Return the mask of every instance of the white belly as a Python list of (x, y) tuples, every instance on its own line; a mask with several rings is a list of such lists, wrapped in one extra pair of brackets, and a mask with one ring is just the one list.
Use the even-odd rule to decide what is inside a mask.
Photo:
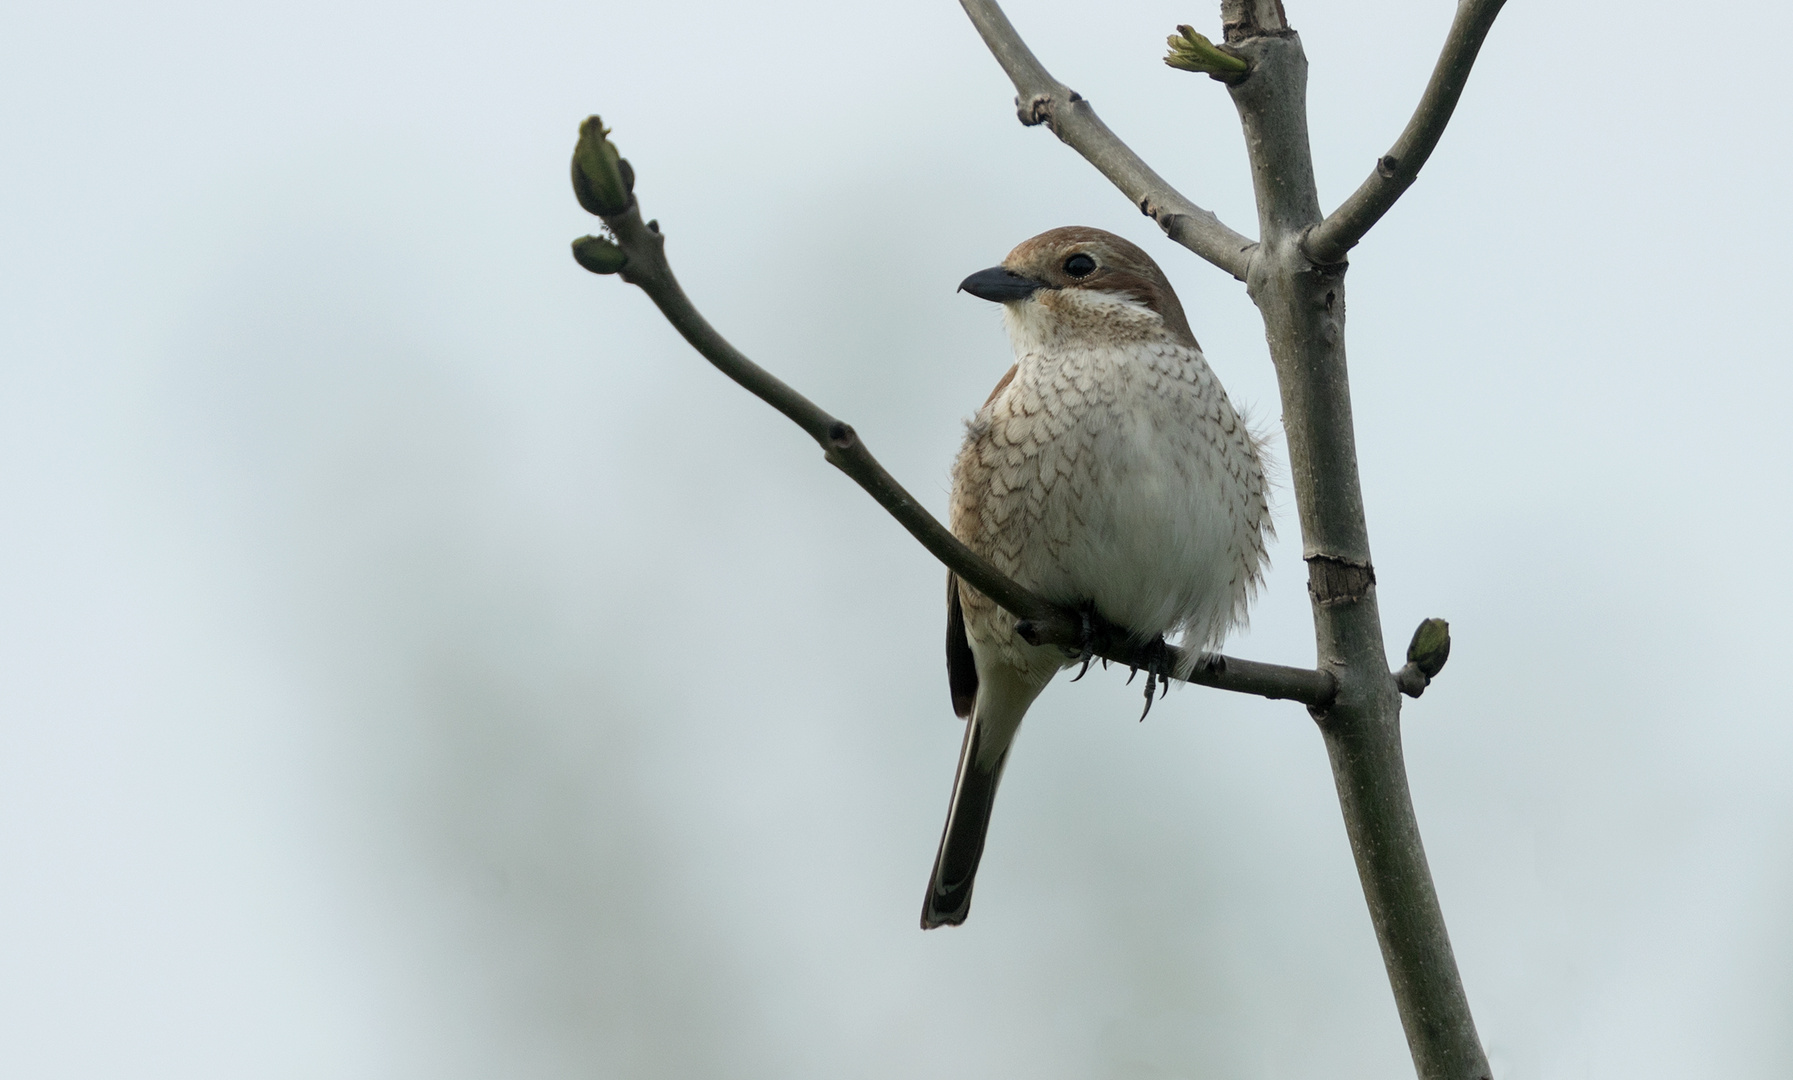
[(1147, 637), (1187, 629), (1197, 649), (1216, 644), (1243, 599), (1247, 561), (1255, 568), (1255, 551), (1239, 526), (1245, 491), (1226, 468), (1217, 447), (1200, 432), (1199, 403), (1175, 389), (1163, 394), (1161, 386), (1119, 395), (1112, 410), (1092, 410), (1083, 417), (1093, 454), (1079, 455), (1087, 466), (1074, 484), (1058, 484), (1042, 509), (1046, 515), (1071, 518), (1070, 543), (1039, 568), (1039, 587), (1058, 600), (1089, 599), (1107, 619)]
[(1076, 350), (1052, 356), (1022, 355), (1015, 380), (979, 415), (965, 449), (976, 461), (963, 461), (958, 479), (988, 487), (976, 500), (981, 549), (1020, 582), (1063, 604), (1093, 602), (1104, 617), (1145, 637), (1181, 632), (1187, 648), (1208, 649), (1242, 616), (1263, 559), (1263, 532), (1269, 523), (1257, 447), (1198, 352), (1180, 346), (1136, 347), (1130, 350)]

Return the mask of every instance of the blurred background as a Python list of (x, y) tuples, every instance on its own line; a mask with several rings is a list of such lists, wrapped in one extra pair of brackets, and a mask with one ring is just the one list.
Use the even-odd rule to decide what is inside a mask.
[[(1317, 735), (1300, 707), (1183, 687), (1138, 724), (1139, 692), (1111, 670), (1044, 696), (1012, 759), (969, 924), (924, 935), (915, 926), (960, 744), (941, 665), (942, 570), (788, 423), (707, 368), (632, 287), (578, 270), (566, 244), (597, 226), (570, 197), (566, 165), (581, 117), (604, 115), (691, 295), (736, 344), (845, 419), (938, 514), (964, 421), (1009, 362), (996, 310), (953, 289), (1034, 232), (1074, 222), (1123, 232), (1163, 261), (1231, 395), (1275, 430), (1278, 401), (1257, 315), (1238, 284), (1175, 246), (1051, 134), (1015, 123), (1011, 89), (954, 3), (324, 3), (18, 6), (0, 47), (0, 995), (0, 1072), (16, 1077), (1386, 1077), (1412, 1074)], [(1788, 488), (1789, 93), (1768, 53), (1793, 16), (1760, 0), (1729, 8), (1723, 36), (1678, 4), (1509, 5), (1425, 176), (1352, 257), (1350, 343), (1361, 463), (1391, 654), (1426, 615), (1452, 620), (1451, 667), (1403, 716), (1414, 793), (1464, 977), (1500, 1078), (1785, 1077), (1793, 1062), (1793, 721), (1786, 691)], [(1219, 32), (1214, 6), (1011, 1), (1008, 12), (1046, 64), (1190, 197), (1255, 233), (1241, 135), (1223, 88), (1159, 63), (1174, 23)], [(1322, 198), (1335, 205), (1393, 140), (1423, 86), (1453, 9), (1445, 0), (1287, 4), (1311, 57), (1311, 117)], [(1284, 485), (1274, 571), (1234, 654), (1299, 665), (1314, 659), (1297, 525)]]

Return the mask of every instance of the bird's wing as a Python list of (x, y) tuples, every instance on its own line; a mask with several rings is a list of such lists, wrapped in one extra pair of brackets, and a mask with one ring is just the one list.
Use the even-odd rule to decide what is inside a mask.
[(979, 683), (975, 662), (966, 630), (957, 577), (949, 571), (948, 578), (946, 654), (950, 694), (955, 714), (962, 719), (969, 718), (973, 710)]

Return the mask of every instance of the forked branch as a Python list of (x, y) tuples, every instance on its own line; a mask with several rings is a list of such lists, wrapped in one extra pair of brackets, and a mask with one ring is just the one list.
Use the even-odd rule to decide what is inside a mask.
[(1059, 138), (1089, 161), (1172, 239), (1241, 281), (1245, 280), (1254, 241), (1225, 225), (1212, 212), (1195, 205), (1155, 172), (1105, 125), (1085, 99), (1047, 73), (994, 0), (959, 0), (970, 19), (1017, 90), (1017, 112), (1024, 125), (1046, 124)]
[[(1382, 169), (1330, 219), (1323, 218), (1316, 189), (1306, 114), (1307, 58), (1279, 0), (1221, 0), (1224, 46), (1208, 50), (1192, 30), (1172, 44), (1174, 56), (1225, 81), (1244, 129), (1262, 235), (1247, 259), (1248, 293), (1261, 313), (1282, 399), (1292, 485), (1301, 525), (1320, 666), (1339, 681), (1332, 703), (1313, 713), (1328, 750), (1348, 836), (1417, 1073), (1424, 1080), (1486, 1080), (1490, 1077), (1427, 862), (1404, 766), (1400, 729), (1400, 694), (1418, 696), (1449, 655), (1448, 627), (1433, 619), (1422, 625), (1398, 674), (1388, 671), (1357, 465), (1345, 350), (1345, 252), (1396, 199), (1435, 145), (1500, 0), (1462, 0), (1452, 35), (1418, 112)], [(990, 0), (961, 0), (1003, 66), (1026, 94), (1015, 57), (1032, 58)], [(1214, 53), (1246, 60), (1248, 71), (1239, 78)]]
[(1388, 671), (1358, 477), (1344, 346), (1344, 255), (1407, 188), (1436, 144), (1501, 0), (1462, 0), (1447, 45), (1412, 121), (1370, 180), (1328, 219), (1319, 210), (1306, 125), (1306, 58), (1278, 0), (1222, 0), (1223, 47), (1184, 27), (1171, 43), (1174, 65), (1209, 72), (1227, 84), (1244, 126), (1263, 238), (1251, 242), (1179, 194), (1113, 135), (1083, 99), (1049, 76), (992, 0), (959, 0), (1016, 87), (1023, 124), (1047, 123), (1177, 241), (1242, 280), (1262, 314), (1281, 392), (1292, 479), (1307, 555), (1320, 671), (1216, 658), (1200, 661), (1139, 644), (1105, 622), (1095, 625), (1017, 584), (959, 542), (885, 471), (851, 429), (731, 347), (689, 302), (671, 273), (658, 227), (641, 219), (629, 170), (594, 117), (583, 126), (572, 174), (581, 205), (603, 218), (612, 236), (575, 241), (574, 256), (593, 273), (617, 273), (646, 292), (676, 329), (720, 370), (793, 420), (821, 445), (827, 459), (856, 481), (960, 578), (1018, 617), (1021, 635), (1036, 644), (1088, 648), (1094, 655), (1151, 671), (1193, 667), (1189, 682), (1307, 704), (1327, 744), (1348, 836), (1416, 1068), (1423, 1080), (1487, 1080), (1489, 1075), (1423, 849), (1402, 757), (1399, 695), (1418, 696), (1449, 657), (1449, 628), (1439, 619), (1421, 623), (1400, 672)]
[(1331, 673), (1210, 655), (1193, 664), (1174, 646), (1164, 655), (1131, 639), (1123, 630), (1095, 617), (1086, 642), (1082, 614), (1051, 603), (1014, 581), (961, 542), (908, 493), (873, 456), (851, 426), (834, 417), (737, 350), (712, 327), (683, 292), (671, 270), (657, 222), (643, 222), (632, 192), (633, 172), (616, 154), (596, 116), (585, 121), (573, 165), (573, 186), (582, 206), (603, 219), (611, 237), (586, 237), (574, 242), (574, 257), (592, 273), (615, 273), (643, 290), (687, 341), (724, 374), (792, 420), (821, 446), (827, 459), (861, 486), (952, 572), (1024, 622), (1023, 636), (1034, 644), (1077, 648), (1087, 645), (1092, 655), (1130, 667), (1175, 672), (1192, 667), (1187, 682), (1275, 699), (1293, 699), (1314, 708), (1325, 708), (1337, 690)]
[(1391, 149), (1378, 160), (1373, 171), (1358, 189), (1308, 234), (1303, 246), (1308, 257), (1321, 264), (1340, 262), (1415, 181), (1446, 128), (1484, 40), (1505, 0), (1460, 0), (1443, 49), (1414, 114)]

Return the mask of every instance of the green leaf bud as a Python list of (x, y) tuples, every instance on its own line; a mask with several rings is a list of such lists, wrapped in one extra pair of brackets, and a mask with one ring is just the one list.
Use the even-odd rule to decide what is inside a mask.
[(1171, 52), (1164, 58), (1167, 65), (1180, 70), (1203, 73), (1222, 79), (1234, 79), (1245, 74), (1250, 67), (1246, 61), (1220, 49), (1208, 38), (1187, 25), (1178, 25), (1178, 34), (1166, 38)]
[(633, 170), (618, 154), (598, 116), (592, 115), (581, 124), (579, 139), (572, 159), (571, 178), (575, 194), (583, 208), (594, 215), (607, 216), (625, 211), (632, 202)]
[(613, 274), (622, 270), (627, 264), (627, 254), (611, 240), (594, 236), (584, 236), (572, 242), (573, 257), (580, 265), (592, 273), (601, 274)]
[(1448, 659), (1451, 645), (1448, 621), (1436, 618), (1428, 618), (1418, 626), (1407, 651), (1407, 659), (1430, 679), (1439, 673)]

